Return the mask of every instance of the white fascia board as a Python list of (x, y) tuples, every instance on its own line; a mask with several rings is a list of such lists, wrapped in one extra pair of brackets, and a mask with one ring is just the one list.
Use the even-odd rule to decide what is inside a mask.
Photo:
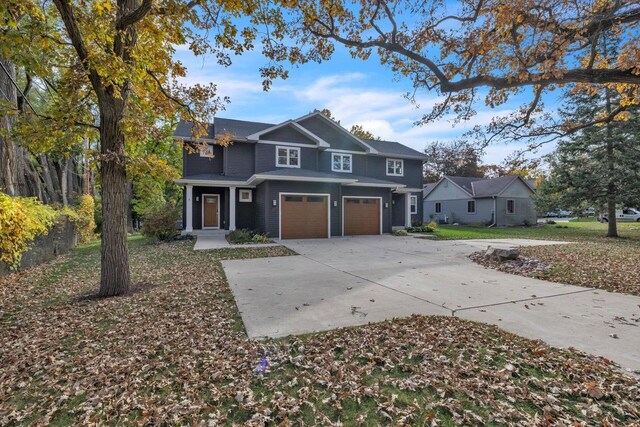
[(254, 187), (247, 182), (249, 181), (229, 181), (207, 180), (181, 179), (178, 179), (173, 182), (179, 185), (194, 185), (198, 186), (225, 187), (231, 187), (235, 186), (244, 187)]
[(254, 174), (247, 182), (251, 184), (256, 184), (266, 180), (290, 181), (303, 182), (311, 182), (334, 183), (343, 183), (345, 184), (358, 182), (354, 179), (328, 178), (311, 177), (291, 176), (286, 176)]
[(405, 185), (399, 184), (391, 184), (375, 183), (355, 182), (357, 183), (345, 184), (345, 186), (363, 187), (367, 187), (386, 188), (398, 189), (406, 187)]
[(366, 148), (369, 153), (377, 155), (378, 151), (350, 132), (334, 121), (327, 117), (319, 111), (315, 111), (299, 118), (295, 119), (295, 122), (298, 122), (314, 116), (318, 115), (333, 126), (343, 132), (346, 133), (364, 147)]
[(388, 153), (384, 153), (378, 152), (377, 155), (383, 157), (398, 159), (419, 160), (420, 160), (424, 162), (425, 160), (426, 162), (427, 158), (420, 156), (403, 155)]
[(277, 125), (271, 127), (247, 136), (247, 140), (259, 141), (261, 136), (268, 133), (286, 126), (291, 125), (297, 130), (316, 142), (317, 146), (325, 148), (329, 148), (329, 144), (321, 138), (301, 126), (293, 120), (290, 119)]
[(406, 193), (421, 193), (422, 191), (422, 189), (418, 188), (408, 188), (405, 186), (401, 186), (403, 187), (399, 187), (394, 191), (397, 193), (403, 194)]

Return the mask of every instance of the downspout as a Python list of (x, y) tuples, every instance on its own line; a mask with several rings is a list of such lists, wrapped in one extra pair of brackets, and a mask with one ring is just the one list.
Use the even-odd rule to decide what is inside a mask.
[(497, 225), (497, 197), (495, 196), (493, 196), (494, 203), (494, 207), (493, 222), (488, 228), (491, 228)]

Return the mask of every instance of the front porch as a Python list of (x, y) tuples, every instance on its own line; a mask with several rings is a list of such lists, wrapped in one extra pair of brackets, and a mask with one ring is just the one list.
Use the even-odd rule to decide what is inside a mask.
[(183, 190), (183, 205), (184, 233), (192, 234), (196, 230), (209, 233), (219, 230), (224, 234), (224, 230), (233, 230), (237, 228), (255, 228), (254, 213), (254, 188), (240, 187), (233, 185), (226, 185), (210, 186), (186, 184)]

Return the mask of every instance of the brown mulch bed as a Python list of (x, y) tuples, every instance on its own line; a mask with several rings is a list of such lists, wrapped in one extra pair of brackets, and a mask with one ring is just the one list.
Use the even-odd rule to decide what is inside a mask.
[(0, 425), (64, 425), (81, 424), (142, 425), (294, 424), (299, 425), (403, 425), (483, 425), (488, 423), (516, 425), (622, 425), (640, 422), (640, 383), (616, 370), (607, 360), (557, 349), (486, 326), (449, 317), (417, 317), (275, 341), (250, 341), (245, 336), (236, 307), (214, 251), (192, 252), (190, 241), (156, 245), (140, 239), (130, 244), (132, 272), (135, 282), (155, 285), (124, 297), (105, 299), (77, 299), (97, 288), (99, 253), (96, 248), (84, 248), (51, 263), (0, 279)]

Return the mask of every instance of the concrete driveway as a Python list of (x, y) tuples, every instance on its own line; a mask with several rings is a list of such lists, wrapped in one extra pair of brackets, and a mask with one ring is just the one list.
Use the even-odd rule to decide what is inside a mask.
[(286, 257), (223, 261), (223, 266), (250, 338), (277, 337), (369, 323), (413, 314), (450, 315), (497, 325), (506, 330), (530, 338), (541, 339), (554, 346), (567, 347), (572, 346), (583, 351), (609, 358), (627, 369), (640, 371), (640, 298), (598, 290), (549, 282), (502, 273), (473, 264), (467, 257), (472, 252), (489, 246), (508, 247), (559, 243), (534, 240), (481, 240), (433, 241), (409, 237), (367, 236), (363, 237), (289, 241), (282, 242), (301, 255)]

